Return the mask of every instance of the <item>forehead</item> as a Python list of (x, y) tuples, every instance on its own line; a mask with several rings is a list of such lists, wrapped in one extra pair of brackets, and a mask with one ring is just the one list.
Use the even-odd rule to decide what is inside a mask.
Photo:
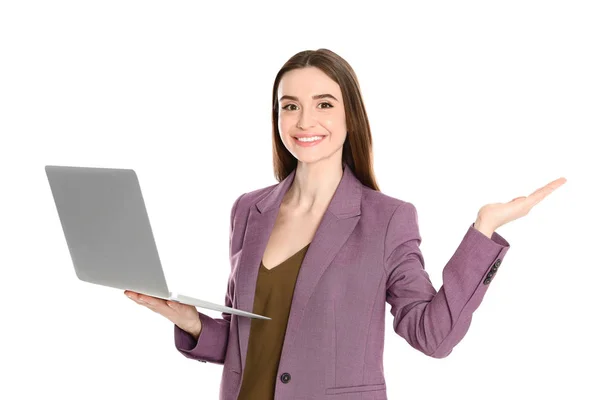
[(309, 97), (315, 94), (329, 93), (335, 96), (339, 99), (341, 98), (341, 90), (338, 84), (317, 67), (304, 67), (306, 68), (296, 69), (286, 72), (281, 79), (278, 88), (278, 95), (279, 99), (283, 95), (290, 95), (300, 97)]

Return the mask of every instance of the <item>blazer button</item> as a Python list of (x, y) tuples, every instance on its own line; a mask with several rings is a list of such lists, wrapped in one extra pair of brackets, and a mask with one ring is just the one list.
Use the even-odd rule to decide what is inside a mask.
[(487, 274), (486, 278), (488, 279), (492, 279), (495, 273), (496, 272), (491, 271)]
[(483, 282), (483, 284), (488, 285), (491, 281), (492, 280), (488, 277), (486, 277), (486, 278)]
[(280, 378), (283, 383), (288, 383), (291, 379), (291, 375), (288, 373), (283, 373)]
[(501, 259), (497, 259), (494, 265), (497, 269), (499, 267), (501, 263)]

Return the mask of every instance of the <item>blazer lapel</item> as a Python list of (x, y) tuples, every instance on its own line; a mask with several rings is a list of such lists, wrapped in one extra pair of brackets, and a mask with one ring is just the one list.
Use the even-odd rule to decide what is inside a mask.
[[(348, 166), (344, 164), (343, 176), (307, 250), (299, 271), (294, 291), (282, 353), (282, 358), (288, 348), (292, 346), (307, 303), (322, 275), (353, 231), (360, 217), (360, 204), (362, 193), (362, 183), (357, 179)], [(256, 284), (260, 263), (275, 222), (283, 197), (294, 181), (295, 169), (269, 193), (250, 208), (244, 242), (241, 252), (238, 276), (236, 284), (237, 309), (253, 312)], [(245, 365), (250, 331), (251, 318), (238, 316), (239, 341), (242, 371)]]

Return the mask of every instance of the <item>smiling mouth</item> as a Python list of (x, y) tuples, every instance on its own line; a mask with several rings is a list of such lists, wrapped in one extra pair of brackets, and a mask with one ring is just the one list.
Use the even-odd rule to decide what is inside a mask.
[(315, 136), (305, 137), (300, 137), (296, 136), (295, 138), (300, 140), (301, 139), (319, 139), (324, 137), (324, 135), (313, 135)]
[(325, 136), (317, 135), (315, 135), (315, 136), (303, 138), (294, 137), (294, 141), (298, 144), (302, 146), (308, 146), (317, 144), (321, 142)]

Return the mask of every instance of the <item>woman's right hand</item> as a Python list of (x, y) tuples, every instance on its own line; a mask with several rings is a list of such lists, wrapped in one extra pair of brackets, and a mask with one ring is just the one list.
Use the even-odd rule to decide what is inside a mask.
[(201, 322), (196, 309), (194, 306), (150, 296), (128, 290), (125, 290), (124, 294), (137, 303), (144, 306), (165, 317), (182, 329), (190, 334), (197, 340), (202, 328)]

